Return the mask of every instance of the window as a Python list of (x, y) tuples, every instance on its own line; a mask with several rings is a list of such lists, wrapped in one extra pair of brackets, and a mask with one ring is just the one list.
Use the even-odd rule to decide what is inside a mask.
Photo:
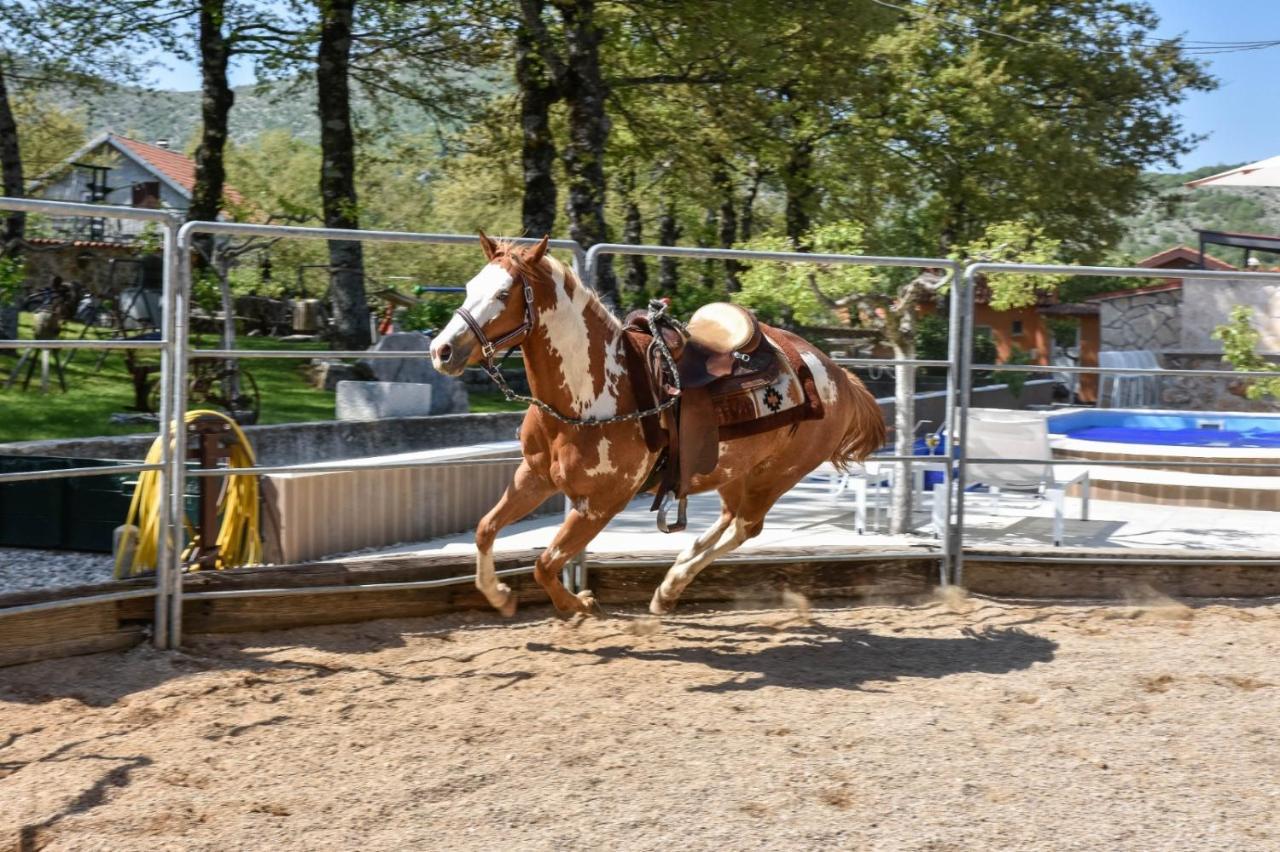
[(1020, 336), (1024, 334), (1023, 321), (1021, 320), (1013, 320), (1011, 324), (1011, 336)]
[(156, 209), (160, 207), (160, 181), (148, 181), (134, 184), (132, 188), (132, 206), (136, 208), (143, 208)]

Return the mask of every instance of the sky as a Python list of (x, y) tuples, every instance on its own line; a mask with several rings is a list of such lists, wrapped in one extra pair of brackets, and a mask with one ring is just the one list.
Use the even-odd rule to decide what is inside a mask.
[[(1202, 57), (1209, 62), (1211, 73), (1219, 79), (1219, 89), (1208, 93), (1193, 93), (1179, 108), (1186, 131), (1208, 137), (1180, 162), (1176, 171), (1186, 171), (1210, 165), (1242, 163), (1280, 155), (1280, 111), (1275, 108), (1275, 95), (1280, 79), (1280, 46), (1261, 50), (1215, 54)], [(1188, 40), (1226, 42), (1280, 40), (1280, 0), (1149, 0), (1163, 21), (1156, 34), (1163, 37), (1184, 35)], [(164, 89), (190, 90), (199, 88), (199, 77), (195, 65), (157, 56), (153, 84)], [(255, 82), (251, 63), (235, 61), (231, 72), (232, 84), (238, 86)], [(1159, 169), (1171, 170), (1166, 164)]]

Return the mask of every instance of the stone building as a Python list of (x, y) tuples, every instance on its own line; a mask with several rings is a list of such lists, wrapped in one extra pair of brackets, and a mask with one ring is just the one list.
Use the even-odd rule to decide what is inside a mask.
[[(1201, 252), (1186, 246), (1176, 246), (1139, 262), (1140, 267), (1171, 270), (1171, 276), (1149, 286), (1096, 294), (1084, 304), (1097, 307), (1097, 348), (1104, 352), (1146, 351), (1154, 353), (1160, 366), (1173, 371), (1181, 369), (1232, 369), (1221, 357), (1222, 343), (1211, 336), (1216, 328), (1228, 322), (1231, 311), (1237, 305), (1253, 306), (1255, 324), (1261, 333), (1260, 349), (1263, 354), (1280, 360), (1280, 284), (1250, 278), (1250, 273), (1241, 270), (1239, 278), (1227, 280), (1199, 280), (1174, 277), (1178, 269), (1201, 268)], [(1245, 382), (1239, 380), (1178, 376), (1174, 374), (1157, 378), (1159, 404), (1171, 408), (1219, 410), (1270, 410), (1276, 407), (1272, 402), (1244, 399)], [(1221, 271), (1235, 271), (1237, 267), (1205, 254), (1204, 268)]]

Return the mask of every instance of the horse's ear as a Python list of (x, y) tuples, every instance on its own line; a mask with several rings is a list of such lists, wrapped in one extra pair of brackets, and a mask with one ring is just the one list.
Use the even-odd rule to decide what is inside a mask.
[(496, 257), (498, 252), (495, 244), (481, 229), (478, 233), (481, 248), (485, 255), (487, 260), (492, 261)]
[(549, 235), (544, 235), (540, 242), (533, 247), (526, 256), (526, 261), (531, 265), (537, 265), (542, 260), (546, 253), (548, 247)]

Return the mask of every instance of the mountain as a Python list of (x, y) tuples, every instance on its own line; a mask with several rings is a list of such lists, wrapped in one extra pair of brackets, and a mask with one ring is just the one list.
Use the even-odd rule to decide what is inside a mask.
[[(60, 107), (78, 113), (90, 135), (109, 130), (146, 141), (167, 138), (179, 150), (193, 146), (199, 129), (201, 95), (199, 91), (154, 90), (131, 86), (108, 84), (98, 93), (55, 92), (53, 96)], [(231, 138), (238, 143), (250, 142), (266, 130), (285, 130), (302, 139), (317, 142), (319, 133), (314, 83), (306, 77), (234, 88), (235, 102), (229, 118)], [(396, 130), (411, 133), (419, 133), (437, 127), (434, 119), (425, 110), (410, 103), (395, 111)], [(362, 97), (357, 89), (352, 100), (357, 120), (373, 118), (374, 107), (367, 97)], [(385, 116), (379, 114), (378, 123), (385, 122)]]
[[(1199, 243), (1194, 229), (1220, 230), (1280, 235), (1280, 188), (1216, 188), (1186, 189), (1183, 183), (1233, 168), (1242, 164), (1221, 164), (1181, 174), (1150, 174), (1146, 177), (1156, 192), (1126, 224), (1127, 235), (1120, 247), (1123, 253), (1137, 260), (1180, 243), (1195, 246)], [(1242, 257), (1241, 250), (1215, 246), (1213, 253), (1229, 262), (1238, 263)], [(1280, 262), (1280, 257), (1270, 258), (1263, 256), (1262, 261)]]

